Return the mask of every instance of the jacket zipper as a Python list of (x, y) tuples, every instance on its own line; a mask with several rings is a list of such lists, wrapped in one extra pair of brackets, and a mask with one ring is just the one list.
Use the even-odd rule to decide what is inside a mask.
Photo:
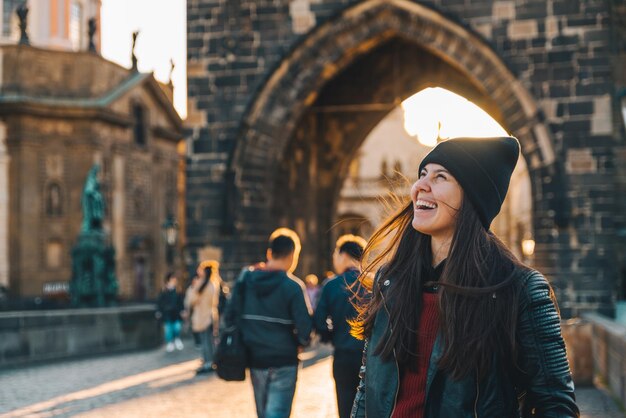
[[(395, 346), (392, 351), (394, 358), (394, 362), (396, 366), (397, 376), (397, 385), (394, 398), (394, 402), (392, 410), (389, 418), (393, 417), (397, 403), (397, 399), (399, 391), (400, 381), (400, 373), (396, 353)], [(389, 320), (389, 324), (390, 332), (392, 332), (390, 313), (386, 305), (386, 300), (383, 292), (381, 288), (381, 296), (383, 300), (383, 305), (388, 316)]]
[(480, 390), (479, 387), (478, 373), (476, 376), (476, 397), (474, 407), (474, 418), (478, 418), (477, 408)]

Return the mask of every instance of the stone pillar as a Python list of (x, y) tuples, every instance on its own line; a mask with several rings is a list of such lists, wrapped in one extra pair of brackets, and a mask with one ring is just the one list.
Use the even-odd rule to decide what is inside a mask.
[(6, 127), (4, 123), (0, 122), (0, 286), (9, 286), (9, 267), (10, 262), (9, 255), (9, 174), (9, 167), (10, 159), (6, 143)]
[(126, 245), (125, 222), (125, 157), (121, 155), (114, 155), (112, 167), (112, 207), (110, 208), (112, 216), (112, 224), (111, 228), (112, 238), (112, 244), (115, 249), (116, 259), (116, 275), (118, 279), (120, 295), (126, 297), (132, 295), (132, 282), (128, 272), (128, 264), (126, 261)]

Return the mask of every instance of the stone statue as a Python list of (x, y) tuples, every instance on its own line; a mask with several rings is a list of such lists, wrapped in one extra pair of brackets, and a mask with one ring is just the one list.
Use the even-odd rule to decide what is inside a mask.
[(175, 64), (173, 60), (174, 59), (170, 59), (170, 64), (169, 81), (169, 85), (172, 86), (173, 84), (173, 78), (172, 80), (174, 70), (175, 68)]
[(139, 34), (139, 31), (134, 31), (132, 34), (132, 42), (131, 53), (132, 69), (137, 71), (138, 67), (138, 61), (135, 52), (137, 38)]
[(103, 228), (104, 211), (105, 207), (98, 178), (99, 166), (95, 164), (88, 173), (83, 192), (82, 200), (83, 220), (78, 240), (72, 251), (72, 278), (70, 282), (70, 292), (73, 306), (77, 307), (94, 306), (100, 307), (114, 305), (117, 297), (118, 285), (115, 273), (115, 249), (109, 244)]
[(20, 36), (19, 45), (30, 45), (29, 38), (27, 32), (27, 17), (29, 10), (25, 1), (16, 9), (16, 13), (18, 17), (19, 22)]
[(82, 199), (83, 219), (81, 230), (81, 232), (100, 231), (102, 230), (102, 223), (104, 216), (104, 201), (100, 190), (100, 186), (98, 178), (99, 167), (98, 165), (94, 165), (89, 172), (83, 191)]
[(92, 17), (88, 21), (88, 51), (91, 52), (97, 52), (96, 46), (94, 40), (94, 36), (97, 30), (97, 24), (96, 19)]

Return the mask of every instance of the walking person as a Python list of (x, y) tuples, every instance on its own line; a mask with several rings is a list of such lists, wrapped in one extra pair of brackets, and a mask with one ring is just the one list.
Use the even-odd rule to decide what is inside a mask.
[(307, 274), (304, 281), (305, 282), (306, 292), (307, 296), (312, 308), (315, 309), (318, 301), (320, 292), (319, 281), (317, 275), (313, 274)]
[(185, 303), (191, 311), (191, 321), (192, 331), (199, 333), (200, 339), (203, 362), (202, 366), (196, 371), (197, 375), (214, 371), (212, 366), (215, 340), (218, 336), (219, 328), (219, 315), (218, 310), (220, 287), (219, 264), (215, 259), (201, 262), (197, 270), (197, 276), (193, 281), (187, 292)]
[(299, 359), (298, 353), (309, 344), (312, 327), (311, 309), (305, 296), (305, 290), (301, 281), (292, 274), (297, 265), (300, 249), (300, 242), (296, 232), (286, 228), (280, 228), (271, 234), (267, 251), (267, 262), (252, 266), (242, 273), (237, 281), (225, 313), (225, 325), (229, 328), (234, 322), (234, 312), (239, 303), (239, 298), (243, 296), (243, 307), (240, 324), (243, 341), (248, 351), (250, 372), (254, 393), (257, 414), (259, 418), (286, 418), (290, 416), (296, 385)]
[(374, 281), (366, 284), (372, 289), (371, 299), (362, 306), (353, 331), (366, 340), (361, 378), (352, 413), (353, 417), (383, 418), (514, 417), (579, 417), (573, 385), (560, 328), (560, 320), (552, 288), (540, 273), (522, 264), (488, 228), (503, 203), (519, 153), (519, 142), (513, 137), (496, 138), (455, 138), (440, 143), (424, 158), (419, 167), (419, 178), (411, 188), (411, 200), (377, 230), (366, 247), (365, 256), (375, 250), (377, 255), (365, 266), (365, 273), (377, 271)]
[(181, 350), (185, 347), (180, 337), (180, 333), (182, 325), (182, 319), (185, 314), (183, 299), (177, 288), (178, 279), (173, 272), (168, 272), (165, 278), (165, 286), (158, 296), (157, 307), (157, 318), (163, 320), (164, 335), (166, 346), (166, 352), (172, 352), (174, 349)]
[(323, 340), (330, 340), (334, 347), (333, 370), (339, 414), (339, 418), (349, 418), (359, 382), (359, 373), (364, 343), (350, 334), (350, 326), (348, 321), (356, 319), (357, 313), (353, 305), (354, 299), (354, 289), (358, 289), (357, 281), (360, 274), (360, 262), (366, 242), (363, 238), (352, 235), (344, 235), (337, 240), (333, 256), (333, 265), (337, 276), (328, 280), (322, 289), (318, 304), (314, 314), (314, 327)]

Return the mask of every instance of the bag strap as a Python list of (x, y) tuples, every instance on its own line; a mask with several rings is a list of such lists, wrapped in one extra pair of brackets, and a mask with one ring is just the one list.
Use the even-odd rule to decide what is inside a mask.
[(238, 278), (236, 283), (236, 287), (238, 291), (238, 303), (236, 307), (234, 322), (236, 327), (240, 326), (241, 318), (243, 314), (245, 299), (247, 277), (249, 272), (249, 268), (243, 269)]

